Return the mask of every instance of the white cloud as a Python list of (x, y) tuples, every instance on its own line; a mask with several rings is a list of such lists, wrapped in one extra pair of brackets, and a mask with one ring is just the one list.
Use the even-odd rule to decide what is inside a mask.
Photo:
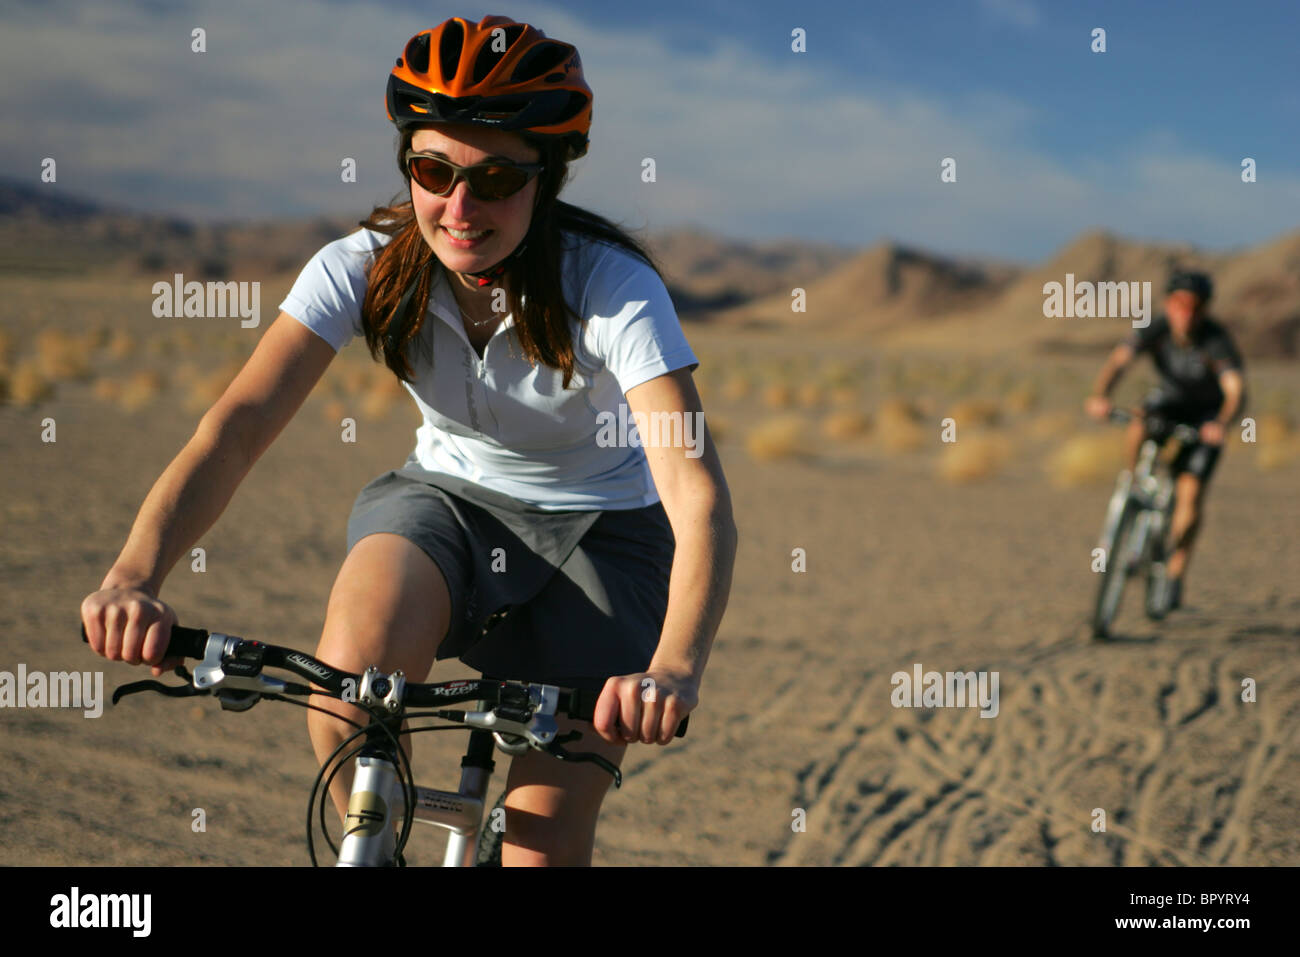
[[(1140, 150), (1107, 148), (1062, 162), (1031, 143), (1039, 108), (1002, 92), (974, 89), (945, 99), (910, 89), (854, 88), (812, 54), (755, 52), (720, 30), (707, 57), (682, 51), (669, 28), (597, 28), (552, 4), (523, 2), (511, 13), (578, 47), (596, 96), (591, 154), (577, 164), (564, 198), (634, 225), (657, 227), (692, 222), (733, 236), (800, 236), (864, 244), (887, 235), (938, 249), (1031, 257), (1094, 224), (1146, 235), (1167, 233), (1219, 244), (1281, 232), (1300, 188), (1295, 180), (1241, 188), (1229, 171), (1180, 147), (1174, 135), (1153, 133)], [(284, 0), (273, 5), (196, 3), (187, 9), (77, 6), (54, 15), (5, 14), (3, 52), (6, 74), (28, 80), (0, 85), (5, 132), (0, 151), (4, 169), (36, 171), (41, 155), (60, 158), (61, 182), (72, 192), (179, 214), (249, 217), (346, 213), (360, 218), (400, 186), (393, 156), (394, 132), (382, 109), (385, 77), (407, 37), (434, 24), (410, 11), (395, 12), (377, 3), (326, 4)], [(195, 24), (207, 28), (209, 53), (189, 53), (189, 31)], [(359, 184), (341, 184), (338, 165), (345, 156), (358, 160)], [(958, 159), (958, 183), (939, 183), (939, 162), (948, 155)], [(641, 163), (646, 156), (656, 159), (658, 182), (641, 183)], [(76, 58), (66, 57), (69, 35), (79, 36)]]

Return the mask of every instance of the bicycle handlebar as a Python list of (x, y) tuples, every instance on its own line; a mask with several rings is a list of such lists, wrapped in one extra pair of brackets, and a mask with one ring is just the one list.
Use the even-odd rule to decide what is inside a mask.
[[(303, 652), (232, 636), (225, 636), (226, 642), (222, 657), (228, 674), (248, 676), (258, 675), (264, 666), (288, 671), (337, 695), (344, 693), (346, 681), (353, 681), (353, 691), (360, 686), (362, 676), (337, 669)], [(501, 691), (508, 683), (481, 679), (462, 679), (435, 683), (406, 683), (402, 696), (403, 704), (415, 707), (429, 707), (479, 700), (494, 704), (501, 704)], [(173, 625), (164, 659), (178, 657), (205, 660), (211, 635), (207, 630)], [(573, 719), (591, 722), (600, 693), (581, 689), (559, 692), (556, 711)], [(689, 721), (689, 715), (681, 719), (674, 737), (684, 737)], [(83, 622), (81, 629), (82, 641), (89, 643)], [(241, 667), (239, 657), (242, 652), (248, 663)]]
[[(1118, 407), (1113, 407), (1108, 414), (1110, 421), (1126, 423), (1140, 417), (1145, 420), (1165, 423), (1169, 421), (1159, 416), (1146, 413), (1141, 413)], [(1199, 430), (1192, 426), (1182, 423), (1175, 423), (1170, 433), (1181, 442), (1185, 444), (1194, 444), (1201, 442)]]

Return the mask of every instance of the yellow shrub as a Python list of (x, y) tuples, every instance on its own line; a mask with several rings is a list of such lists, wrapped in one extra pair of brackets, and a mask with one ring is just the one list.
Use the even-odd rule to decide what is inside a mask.
[(841, 410), (829, 413), (822, 422), (822, 434), (827, 438), (834, 441), (847, 440), (865, 434), (870, 428), (871, 421), (869, 416), (857, 410)]
[(809, 454), (809, 425), (803, 418), (797, 415), (786, 415), (767, 420), (754, 427), (746, 437), (746, 449), (756, 461), (767, 461)]
[(1124, 465), (1123, 438), (1118, 431), (1111, 433), (1091, 433), (1077, 435), (1065, 441), (1047, 460), (1047, 471), (1052, 482), (1059, 487), (1069, 487), (1110, 481)]
[(968, 431), (963, 433), (959, 430), (957, 440), (951, 443), (945, 443), (939, 461), (939, 475), (950, 482), (961, 483), (987, 478), (997, 473), (1011, 456), (1011, 444), (1004, 436), (986, 433)]
[(32, 360), (25, 360), (17, 365), (9, 385), (10, 393), (15, 403), (28, 406), (53, 398), (55, 392), (53, 383), (43, 375), (37, 363)]

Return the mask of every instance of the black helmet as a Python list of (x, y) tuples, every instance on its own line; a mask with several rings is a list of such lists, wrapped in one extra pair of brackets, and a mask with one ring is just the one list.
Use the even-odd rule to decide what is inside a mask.
[(1209, 275), (1203, 272), (1191, 270), (1176, 269), (1170, 277), (1167, 285), (1166, 294), (1182, 290), (1190, 291), (1196, 294), (1201, 304), (1208, 302), (1213, 294), (1213, 283)]

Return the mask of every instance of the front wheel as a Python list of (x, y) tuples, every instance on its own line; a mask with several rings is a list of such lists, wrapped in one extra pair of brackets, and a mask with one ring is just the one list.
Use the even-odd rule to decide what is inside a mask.
[(1116, 524), (1111, 547), (1106, 556), (1106, 567), (1101, 576), (1092, 622), (1093, 636), (1099, 640), (1109, 637), (1109, 628), (1117, 614), (1124, 588), (1130, 573), (1127, 553), (1131, 545), (1130, 541), (1139, 509), (1131, 502), (1126, 504)]

